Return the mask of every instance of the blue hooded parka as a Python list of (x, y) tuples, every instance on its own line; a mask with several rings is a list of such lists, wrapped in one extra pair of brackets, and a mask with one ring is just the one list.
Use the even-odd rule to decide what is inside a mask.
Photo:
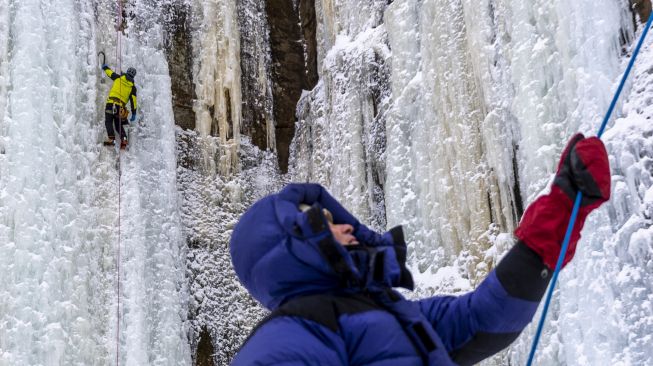
[[(232, 260), (237, 276), (253, 297), (273, 313), (255, 329), (232, 361), (232, 365), (458, 365), (473, 364), (501, 350), (511, 343), (531, 320), (548, 282), (548, 273), (539, 256), (520, 242), (515, 245), (476, 290), (461, 296), (436, 296), (418, 300), (407, 300), (392, 288), (396, 287), (413, 288), (413, 279), (405, 266), (406, 248), (400, 227), (379, 235), (359, 222), (322, 187), (316, 184), (290, 184), (279, 193), (262, 198), (245, 212), (234, 229), (230, 245)], [(322, 210), (330, 210), (335, 224), (350, 224), (360, 245), (345, 247), (335, 241)], [(298, 208), (302, 203), (312, 207), (304, 213)]]

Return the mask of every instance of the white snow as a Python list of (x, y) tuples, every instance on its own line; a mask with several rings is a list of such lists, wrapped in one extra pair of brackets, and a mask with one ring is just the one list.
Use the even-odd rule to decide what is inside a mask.
[[(219, 357), (233, 353), (262, 312), (236, 282), (228, 256), (228, 236), (240, 213), (256, 198), (278, 189), (286, 180), (321, 182), (362, 221), (379, 230), (403, 223), (410, 246), (409, 260), (418, 288), (411, 296), (463, 293), (475, 287), (508, 249), (522, 210), (548, 187), (563, 145), (575, 131), (595, 135), (629, 56), (635, 35), (628, 3), (620, 0), (484, 0), (476, 1), (396, 0), (316, 1), (319, 82), (313, 90), (303, 92), (297, 107), (298, 120), (287, 176), (280, 176), (273, 152), (260, 152), (241, 131), (240, 33), (236, 1), (196, 0), (183, 2), (192, 10), (193, 71), (196, 96), (197, 132), (174, 130), (170, 76), (164, 50), (163, 5), (142, 0), (127, 3), (128, 24), (121, 42), (122, 68), (137, 67), (141, 121), (133, 129), (130, 150), (120, 155), (100, 145), (104, 135), (104, 101), (111, 82), (102, 84), (97, 51), (106, 51), (108, 64), (118, 67), (114, 1), (86, 2), (0, 0), (0, 365), (114, 364), (133, 365), (188, 365), (202, 326), (211, 333)], [(611, 158), (612, 200), (588, 218), (574, 261), (562, 273), (535, 362), (539, 365), (653, 365), (653, 124), (653, 39), (646, 43), (604, 138)], [(535, 328), (529, 327), (510, 349), (484, 364), (524, 364)], [(274, 151), (274, 121), (270, 117), (266, 129), (269, 148)], [(261, 88), (270, 87), (261, 55)], [(196, 165), (177, 167), (177, 156)]]

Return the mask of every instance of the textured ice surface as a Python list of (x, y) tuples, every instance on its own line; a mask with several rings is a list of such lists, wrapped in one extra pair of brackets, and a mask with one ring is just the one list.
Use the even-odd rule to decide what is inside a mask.
[[(198, 132), (179, 137), (196, 145), (195, 169), (177, 168), (168, 67), (163, 54), (162, 7), (150, 1), (131, 1), (126, 14), (134, 14), (119, 45), (115, 37), (115, 2), (0, 1), (0, 321), (0, 365), (110, 364), (116, 359), (116, 339), (121, 365), (191, 364), (190, 350), (200, 328), (207, 326), (222, 363), (227, 361), (261, 313), (235, 281), (226, 252), (229, 233), (240, 212), (253, 200), (279, 188), (286, 179), (321, 182), (363, 221), (378, 229), (404, 223), (410, 245), (410, 263), (419, 287), (413, 296), (464, 292), (474, 287), (513, 242), (510, 236), (524, 207), (547, 186), (564, 143), (576, 131), (594, 135), (614, 89), (632, 41), (632, 17), (623, 1), (409, 0), (316, 1), (319, 84), (304, 94), (297, 106), (297, 132), (291, 148), (290, 175), (279, 177), (273, 153), (257, 151), (240, 133), (241, 98), (240, 39), (235, 1), (191, 1)], [(649, 40), (625, 92), (623, 108), (604, 136), (612, 164), (613, 198), (588, 219), (575, 261), (563, 272), (535, 364), (547, 365), (653, 365), (652, 339), (653, 329), (653, 245), (651, 223), (653, 212), (653, 130), (650, 126), (653, 58)], [(100, 84), (97, 51), (106, 50), (108, 63), (117, 68), (116, 53), (123, 53), (122, 69), (135, 65), (143, 119), (133, 132), (131, 150), (122, 154), (118, 176), (115, 151), (99, 146), (104, 134), (102, 109), (109, 83)], [(510, 349), (487, 364), (523, 364), (533, 331), (529, 328)], [(116, 319), (117, 251), (120, 242), (120, 319)], [(272, 120), (266, 138), (274, 142)]]
[[(190, 364), (190, 357), (185, 328), (187, 291), (185, 287), (183, 245), (177, 202), (175, 174), (176, 163), (169, 76), (165, 59), (160, 49), (161, 35), (155, 26), (139, 34), (122, 43), (123, 64), (137, 67), (140, 105), (145, 117), (132, 136), (132, 148), (120, 156), (121, 178), (116, 169), (116, 152), (100, 145), (104, 133), (104, 101), (110, 83), (100, 84), (98, 50), (106, 50), (108, 64), (117, 69), (113, 3), (67, 2), (33, 2), (13, 1), (0, 3), (0, 93), (2, 109), (0, 127), (0, 278), (0, 364), (17, 365), (109, 364), (115, 362), (117, 346), (121, 365)], [(120, 328), (118, 335), (116, 282), (118, 245), (121, 252)], [(134, 2), (135, 11), (157, 17), (141, 3)], [(96, 16), (104, 20), (96, 23)]]
[[(379, 8), (376, 1), (358, 1), (357, 6), (368, 10), (369, 17), (345, 16), (348, 6), (335, 0), (317, 3), (320, 84), (301, 99), (298, 108), (299, 123), (293, 147), (294, 178), (322, 182), (357, 215), (379, 228), (405, 224), (411, 249), (410, 260), (416, 274), (419, 295), (465, 291), (477, 283), (512, 243), (509, 234), (516, 226), (523, 209), (547, 186), (564, 143), (578, 130), (588, 135), (596, 133), (625, 64), (624, 57), (633, 37), (632, 15), (621, 1), (478, 1), (404, 0)], [(623, 112), (614, 131), (605, 135), (613, 170), (613, 200), (589, 218), (574, 263), (564, 271), (535, 364), (651, 364), (653, 353), (644, 346), (650, 339), (652, 317), (650, 205), (651, 199), (651, 133), (645, 123), (650, 117), (650, 57), (645, 54), (635, 71), (637, 75)], [(386, 79), (375, 78), (370, 85), (380, 86), (381, 107), (369, 114), (371, 86), (351, 81), (367, 74), (377, 61), (364, 56), (384, 49), (383, 60)], [(511, 350), (488, 363), (524, 363), (533, 333), (529, 328)], [(380, 136), (359, 137), (361, 131), (386, 131)], [(370, 171), (379, 170), (376, 186), (370, 184)], [(366, 150), (373, 145), (381, 155), (355, 153)], [(374, 205), (383, 207), (378, 215), (371, 214)], [(374, 194), (377, 187), (383, 189), (383, 195)]]

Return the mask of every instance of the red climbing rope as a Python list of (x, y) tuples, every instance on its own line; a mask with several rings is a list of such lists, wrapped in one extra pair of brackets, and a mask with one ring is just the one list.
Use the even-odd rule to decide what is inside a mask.
[[(118, 195), (119, 199), (118, 212), (118, 237), (117, 260), (117, 272), (116, 291), (117, 295), (116, 322), (116, 366), (119, 366), (120, 332), (120, 304), (121, 254), (121, 223), (120, 221), (121, 215), (121, 157), (120, 150), (118, 150)], [(122, 15), (122, 0), (117, 0), (118, 5), (118, 9), (116, 33), (117, 44), (116, 51), (116, 57), (119, 75), (122, 73), (121, 62), (121, 37)], [(118, 112), (119, 136), (120, 143), (122, 144), (122, 122), (120, 119), (120, 111)], [(123, 87), (119, 79), (119, 88)]]

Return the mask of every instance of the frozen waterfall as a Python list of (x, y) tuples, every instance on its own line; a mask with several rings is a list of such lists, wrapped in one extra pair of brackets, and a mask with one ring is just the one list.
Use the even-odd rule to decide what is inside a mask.
[[(625, 1), (521, 1), (499, 0), (473, 1), (411, 0), (386, 2), (361, 0), (353, 2), (317, 1), (319, 60), (319, 86), (304, 95), (298, 106), (298, 127), (291, 155), (293, 179), (320, 181), (365, 221), (383, 229), (402, 223), (408, 228), (412, 251), (411, 259), (419, 284), (418, 294), (467, 291), (483, 277), (513, 241), (508, 234), (515, 228), (524, 208), (547, 186), (562, 148), (572, 133), (596, 134), (625, 64), (634, 34), (633, 15)], [(650, 128), (643, 122), (650, 118), (649, 103), (650, 38), (636, 72), (632, 91), (613, 131), (604, 136), (612, 161), (614, 199), (589, 219), (575, 262), (564, 271), (535, 364), (556, 365), (637, 365), (653, 363), (650, 335), (653, 317), (652, 254), (649, 207), (651, 180)], [(508, 352), (496, 357), (490, 364), (524, 364), (533, 334), (528, 329)], [(352, 13), (352, 8), (364, 9), (362, 18)]]
[[(177, 201), (175, 137), (167, 63), (160, 49), (161, 27), (128, 28), (122, 42), (122, 67), (133, 66), (139, 70), (137, 81), (142, 119), (132, 135), (132, 149), (121, 154), (118, 175), (117, 151), (100, 145), (104, 135), (104, 104), (110, 83), (101, 84), (97, 51), (106, 50), (108, 63), (116, 70), (115, 2), (10, 1), (0, 1), (0, 284), (0, 365), (34, 365), (111, 364), (118, 361), (122, 365), (186, 365), (190, 363), (190, 352), (185, 329), (187, 289), (184, 277), (184, 247)], [(119, 330), (117, 315), (117, 261), (118, 245), (121, 253)], [(136, 1), (133, 10), (141, 14), (152, 11)]]
[[(0, 0), (0, 365), (189, 365), (201, 358), (224, 366), (264, 312), (236, 281), (228, 254), (229, 236), (239, 216), (253, 201), (280, 188), (286, 181), (321, 182), (362, 221), (379, 230), (402, 224), (407, 228), (410, 265), (419, 287), (411, 296), (468, 292), (487, 274), (512, 243), (511, 235), (525, 207), (546, 189), (565, 141), (576, 131), (595, 135), (640, 28), (630, 6), (636, 0), (393, 0), (205, 0), (125, 0), (120, 43), (115, 32), (119, 0)], [(653, 98), (653, 36), (649, 37), (604, 139), (612, 166), (613, 199), (589, 218), (574, 261), (562, 272), (536, 360), (537, 365), (653, 365), (653, 192)], [(105, 100), (110, 84), (100, 71), (98, 52), (105, 51), (110, 67), (136, 67), (140, 116), (132, 131), (130, 150), (120, 153), (103, 146)], [(532, 338), (532, 326), (506, 351), (484, 363), (488, 365), (524, 364)], [(182, 103), (190, 130), (182, 130), (173, 113)]]

